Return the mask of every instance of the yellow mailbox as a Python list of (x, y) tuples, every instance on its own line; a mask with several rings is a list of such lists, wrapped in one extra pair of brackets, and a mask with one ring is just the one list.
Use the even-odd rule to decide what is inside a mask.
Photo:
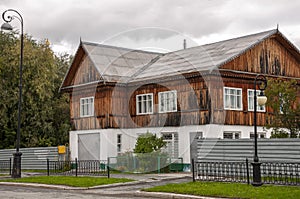
[(66, 152), (66, 147), (64, 145), (60, 145), (59, 147), (58, 145), (58, 154), (65, 154)]

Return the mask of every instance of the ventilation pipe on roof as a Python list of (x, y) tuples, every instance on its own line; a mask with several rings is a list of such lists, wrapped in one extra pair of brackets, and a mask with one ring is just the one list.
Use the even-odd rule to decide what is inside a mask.
[(186, 39), (184, 39), (183, 42), (183, 49), (186, 49)]

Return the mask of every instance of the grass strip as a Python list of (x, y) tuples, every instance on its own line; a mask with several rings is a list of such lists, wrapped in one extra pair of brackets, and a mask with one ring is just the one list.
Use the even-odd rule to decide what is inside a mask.
[(63, 185), (77, 187), (89, 187), (102, 185), (118, 183), (121, 183), (130, 182), (134, 180), (123, 178), (113, 178), (93, 177), (89, 177), (61, 176), (36, 176), (34, 177), (27, 177), (16, 179), (10, 179), (0, 180), (3, 182), (10, 182), (31, 183), (49, 184), (54, 185)]
[(162, 186), (152, 187), (154, 188), (143, 189), (144, 191), (153, 192), (165, 192), (183, 194), (202, 196), (219, 197), (236, 198), (271, 199), (288, 199), (286, 198), (293, 199), (300, 199), (300, 187), (286, 186), (264, 185), (260, 187), (253, 187), (252, 185), (233, 183), (206, 182), (188, 182), (190, 183), (173, 184), (169, 184)]

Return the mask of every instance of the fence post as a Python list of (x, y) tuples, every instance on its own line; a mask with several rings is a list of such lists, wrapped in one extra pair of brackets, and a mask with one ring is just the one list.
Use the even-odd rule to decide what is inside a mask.
[(47, 158), (47, 176), (51, 175), (50, 174), (49, 160), (49, 158)]
[(77, 178), (78, 170), (78, 162), (76, 157), (75, 160), (75, 174)]
[(249, 175), (249, 169), (248, 162), (248, 158), (246, 158), (246, 163), (247, 177), (247, 184), (249, 185), (250, 184)]
[(13, 174), (12, 173), (12, 158), (10, 158), (9, 169), (9, 175)]
[(194, 159), (192, 159), (192, 164), (191, 162), (192, 166), (191, 164), (192, 168), (191, 166), (192, 170), (192, 174), (193, 182), (195, 182), (195, 172), (194, 163)]
[(178, 158), (181, 160), (181, 164), (180, 162), (181, 166), (178, 168), (180, 168), (180, 172), (183, 172), (184, 168), (183, 162), (183, 158), (182, 157)]
[(110, 163), (110, 158), (108, 156), (107, 165), (107, 175), (109, 179), (110, 177), (110, 165), (109, 167)]
[(160, 156), (158, 156), (157, 159), (157, 172), (160, 173)]

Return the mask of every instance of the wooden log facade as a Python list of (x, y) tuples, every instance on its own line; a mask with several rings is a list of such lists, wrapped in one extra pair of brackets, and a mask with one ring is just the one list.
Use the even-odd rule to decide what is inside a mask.
[[(113, 128), (130, 128), (195, 125), (216, 124), (253, 126), (253, 112), (248, 110), (248, 104), (247, 89), (253, 89), (254, 85), (254, 79), (257, 74), (263, 74), (269, 78), (279, 78), (296, 79), (300, 85), (300, 56), (298, 51), (282, 36), (278, 34), (274, 34), (248, 49), (237, 57), (233, 57), (225, 62), (216, 69), (212, 71), (204, 71), (200, 73), (195, 72), (177, 75), (155, 82), (149, 83), (141, 82), (127, 83), (107, 82), (103, 81), (90, 60), (84, 54), (82, 49), (79, 50), (75, 59), (77, 69), (72, 69), (70, 73), (66, 78), (64, 86), (66, 87), (65, 91), (70, 93), (70, 116), (75, 130), (83, 130)], [(224, 87), (242, 88), (242, 110), (224, 110)], [(159, 113), (159, 92), (177, 90), (177, 112)], [(149, 114), (137, 115), (136, 96), (142, 94), (147, 94), (149, 93), (153, 94), (153, 113)], [(86, 97), (94, 96), (94, 115), (89, 117), (80, 117), (80, 99)], [(257, 112), (257, 121), (259, 126), (264, 126), (270, 119), (271, 110), (268, 106), (265, 112)]]

